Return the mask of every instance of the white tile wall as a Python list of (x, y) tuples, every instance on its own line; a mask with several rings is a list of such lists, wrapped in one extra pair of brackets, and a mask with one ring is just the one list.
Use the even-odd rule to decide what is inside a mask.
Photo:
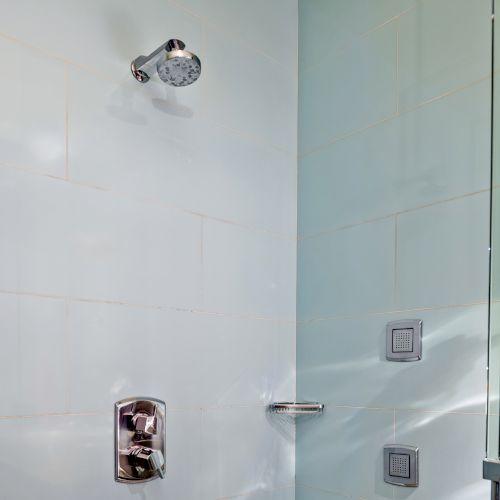
[(239, 495), (235, 497), (230, 497), (236, 500), (295, 500), (295, 487), (293, 486), (291, 487), (286, 487), (280, 488), (273, 490), (268, 490), (261, 488), (247, 493), (243, 495)]
[(0, 72), (2, 91), (0, 95), (0, 163), (63, 177), (65, 173), (65, 125), (66, 75), (64, 65), (53, 59), (41, 56), (29, 49), (4, 38), (0, 38), (0, 48), (3, 62)]
[[(140, 86), (130, 79), (120, 84), (97, 79), (77, 68), (70, 68), (69, 132), (69, 175), (72, 180), (128, 194), (133, 193), (203, 214), (293, 236), (296, 230), (296, 220), (292, 216), (296, 203), (296, 160), (290, 155), (279, 151), (271, 145), (256, 142), (224, 126), (216, 126), (201, 116), (201, 92), (207, 83), (205, 77), (196, 85), (181, 89), (168, 88), (162, 84), (151, 84)], [(95, 154), (95, 144), (99, 144), (99, 155)], [(227, 139), (220, 141), (221, 135)]]
[(29, 415), (37, 413), (64, 412), (66, 408), (66, 381), (65, 377), (66, 355), (66, 306), (64, 300), (59, 300), (0, 293), (0, 315), (2, 319), (2, 342), (0, 372), (4, 381), (0, 390), (0, 416), (11, 415)]
[[(168, 408), (186, 408), (237, 405), (264, 405), (274, 398), (290, 397), (294, 391), (293, 375), (295, 355), (294, 324), (277, 321), (163, 310), (77, 302), (69, 304), (69, 352), (70, 410), (74, 412), (103, 411), (110, 408), (113, 402), (132, 394), (152, 394), (165, 400)], [(144, 352), (144, 363), (137, 354), (138, 350)]]
[[(338, 51), (323, 57), (324, 61), (300, 73), (299, 83), (300, 89), (299, 152), (303, 154), (324, 146), (336, 139), (357, 130), (362, 129), (394, 115), (397, 111), (397, 26), (394, 22), (389, 24), (383, 29), (377, 30), (357, 39), (349, 50)], [(322, 47), (316, 49), (321, 51)]]
[(42, 4), (34, 0), (22, 0), (4, 9), (0, 25), (0, 33), (12, 37), (41, 51), (115, 80), (129, 79), (129, 65), (131, 60), (141, 54), (148, 54), (169, 38), (183, 38), (195, 52), (201, 46), (201, 23), (197, 18), (177, 8), (169, 1), (147, 0), (138, 4), (131, 0), (109, 0), (98, 2), (48, 0)]
[[(0, 459), (0, 498), (7, 500), (42, 498), (81, 500), (85, 498), (215, 500), (220, 495), (267, 500), (293, 500), (294, 437), (293, 426), (276, 426), (265, 411), (269, 400), (295, 398), (295, 328), (297, 64), (297, 2), (282, 0), (266, 12), (266, 24), (247, 2), (220, 3), (209, 11), (189, 2), (49, 0), (43, 4), (31, 0), (9, 3), (0, 1), (0, 52), (2, 56), (0, 95), (0, 314), (3, 324), (0, 374), (6, 382), (0, 390), (0, 439), (10, 451)], [(112, 403), (121, 398), (141, 394), (163, 398), (167, 404), (167, 479), (133, 487), (114, 483)], [(182, 39), (202, 59), (203, 73), (197, 84), (183, 89), (168, 88), (154, 79), (142, 86), (130, 77), (129, 62), (138, 55), (149, 53), (169, 37)]]
[(203, 222), (203, 282), (204, 308), (210, 311), (226, 310), (233, 313), (250, 313), (257, 316), (276, 316), (291, 319), (295, 317), (295, 299), (296, 289), (295, 274), (289, 270), (294, 268), (296, 261), (296, 240), (261, 232), (251, 232), (235, 225), (206, 219)]
[(296, 120), (297, 78), (273, 60), (262, 56), (235, 39), (228, 43), (225, 35), (219, 29), (204, 26), (204, 76), (206, 84), (203, 90), (203, 109), (209, 119), (240, 130), (248, 136), (273, 145), (295, 156), (297, 146), (296, 137), (297, 133)]
[[(490, 103), (485, 97), (490, 91), (491, 81), (487, 79), (480, 83), (409, 113), (405, 113), (376, 127), (368, 129), (302, 158), (299, 163), (299, 234), (305, 236), (329, 229), (336, 229), (352, 224), (357, 224), (413, 208), (417, 208), (443, 200), (458, 197), (468, 193), (488, 189), (490, 180), (489, 173), (483, 168), (472, 168), (471, 165), (485, 165), (489, 160), (490, 122)], [(467, 115), (466, 125), (463, 119)]]
[(0, 211), (5, 214), (12, 210), (15, 216), (2, 218), (0, 225), (0, 238), (5, 242), (0, 251), (0, 280), (3, 289), (140, 304), (198, 308), (201, 302), (201, 218), (184, 212), (102, 191), (9, 168), (3, 168), (0, 180)]
[[(448, 414), (430, 413), (396, 412), (395, 441), (409, 444), (418, 443), (420, 450), (420, 486), (410, 494), (412, 499), (422, 499), (437, 498), (445, 500), (466, 500), (489, 499), (491, 487), (490, 483), (482, 479), (482, 461), (485, 455), (486, 421), (484, 415)], [(395, 499), (404, 499), (409, 497), (408, 492), (397, 488), (395, 492)]]
[(395, 221), (391, 218), (367, 224), (360, 225), (334, 232), (329, 232), (299, 241), (298, 294), (298, 318), (306, 319), (354, 313), (364, 311), (390, 310), (394, 308), (395, 294), (394, 288), (395, 276)]
[(275, 0), (271, 2), (264, 0), (256, 0), (250, 3), (243, 0), (212, 0), (208, 2), (204, 0), (174, 0), (175, 3), (184, 7), (191, 12), (207, 21), (224, 35), (235, 36), (246, 45), (254, 48), (279, 62), (283, 65), (283, 69), (291, 75), (296, 74), (297, 68), (297, 51), (290, 48), (297, 46), (297, 13), (298, 3), (292, 4), (287, 0)]
[(268, 413), (262, 408), (239, 408), (235, 407), (227, 410), (209, 409), (203, 412), (203, 473), (202, 478), (207, 498), (224, 498), (236, 496), (239, 492), (249, 496), (262, 489), (272, 490), (293, 485), (294, 478), (294, 448), (295, 430), (292, 419), (287, 420), (278, 418)]
[(351, 497), (343, 495), (329, 492), (313, 487), (297, 485), (296, 490), (296, 498), (306, 498), (309, 500), (345, 500)]
[(316, 65), (322, 64), (326, 55), (330, 56), (343, 49), (357, 40), (360, 35), (366, 34), (384, 24), (389, 20), (415, 6), (415, 0), (378, 0), (374, 2), (370, 0), (359, 0), (355, 1), (345, 0), (315, 0), (315, 8), (310, 8), (308, 2), (299, 2), (300, 35), (299, 70), (303, 72)]
[[(166, 477), (164, 481), (155, 481), (139, 485), (126, 486), (114, 482), (113, 458), (113, 420), (111, 414), (92, 415), (43, 416), (18, 419), (0, 419), (0, 436), (11, 453), (1, 458), (2, 477), (10, 479), (2, 481), (2, 495), (9, 499), (30, 500), (34, 498), (50, 498), (56, 500), (98, 498), (128, 499), (137, 497), (150, 499), (163, 498), (184, 498), (188, 500), (199, 500), (204, 497), (201, 492), (203, 485), (199, 479), (201, 472), (201, 410), (167, 412)], [(12, 460), (12, 451), (20, 448), (23, 452), (22, 463)]]
[(297, 444), (298, 448), (297, 459), (298, 483), (349, 498), (392, 499), (393, 487), (383, 482), (383, 455), (381, 451), (385, 443), (393, 441), (394, 433), (394, 416), (392, 410), (373, 410), (350, 408), (327, 408), (321, 418), (308, 418), (299, 420), (297, 426)]
[[(445, 308), (423, 311), (388, 313), (377, 315), (361, 315), (352, 317), (309, 322), (298, 326), (298, 391), (306, 401), (318, 399), (328, 404), (364, 407), (407, 408), (451, 412), (484, 413), (486, 402), (484, 389), (487, 360), (487, 325), (488, 313), (486, 303), (474, 306)], [(422, 361), (415, 363), (386, 362), (385, 336), (387, 323), (394, 320), (408, 318), (410, 316), (423, 320)]]
[(489, 193), (485, 192), (473, 196), (407, 213), (398, 217), (398, 285), (399, 303), (401, 308), (408, 309), (414, 307), (433, 307), (446, 304), (463, 304), (486, 301), (488, 296), (489, 198)]
[[(299, 172), (299, 199), (297, 393), (299, 399), (325, 401), (328, 409), (322, 418), (300, 421), (297, 430), (297, 499), (465, 499), (489, 499), (489, 485), (481, 478), (481, 461), (485, 454), (487, 332), (490, 114), (491, 2), (463, 0), (352, 2), (342, 0), (313, 2), (300, 1)], [(421, 449), (421, 481), (419, 489), (391, 488), (382, 482), (382, 446), (391, 442), (414, 445)], [(385, 325), (390, 320), (420, 317), (423, 321), (423, 360), (417, 363), (390, 363), (385, 360)]]
[(441, 0), (431, 1), (421, 0), (416, 3), (416, 7), (399, 19), (399, 91), (400, 104), (403, 109), (411, 108), (421, 103), (485, 77), (491, 72), (491, 2), (487, 0), (479, 0), (472, 2), (465, 0)]

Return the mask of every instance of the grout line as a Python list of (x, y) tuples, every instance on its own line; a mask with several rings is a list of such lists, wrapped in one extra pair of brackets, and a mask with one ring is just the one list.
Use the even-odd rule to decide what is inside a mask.
[(340, 231), (342, 231), (366, 224), (370, 224), (378, 222), (420, 210), (453, 202), (489, 192), (491, 188), (485, 188), (480, 190), (445, 199), (443, 199), (428, 203), (423, 205), (412, 207), (371, 219), (369, 219), (343, 226), (329, 229), (307, 235), (298, 236), (298, 240), (302, 241), (331, 234)]
[(356, 319), (362, 317), (364, 317), (397, 314), (412, 312), (437, 311), (447, 309), (462, 308), (479, 306), (488, 304), (488, 300), (486, 298), (485, 300), (474, 302), (458, 304), (446, 304), (438, 306), (425, 306), (412, 308), (378, 311), (362, 311), (345, 314), (331, 315), (333, 316), (318, 317), (307, 319), (297, 320), (297, 324), (305, 325), (317, 322), (347, 319)]
[(23, 344), (23, 330), (21, 326), (22, 311), (21, 310), (20, 298), (16, 296), (15, 305), (15, 313), (16, 319), (15, 326), (16, 324), (15, 333), (15, 364), (16, 368), (13, 372), (14, 377), (11, 377), (11, 382), (15, 389), (15, 395), (21, 394), (21, 372), (20, 368), (22, 365), (21, 361), (22, 357), (23, 349), (22, 342)]
[(352, 130), (338, 136), (334, 137), (329, 141), (299, 154), (299, 159), (302, 159), (306, 157), (325, 150), (339, 142), (365, 132), (380, 125), (384, 124), (397, 118), (402, 115), (414, 112), (436, 101), (441, 100), (473, 87), (489, 79), (492, 75), (488, 74), (474, 81), (452, 89), (442, 94), (436, 96), (420, 103), (412, 107), (398, 110), (398, 113), (390, 115), (382, 119), (360, 128)]
[(297, 151), (291, 151), (275, 144), (262, 140), (261, 136), (253, 134), (244, 130), (232, 127), (231, 126), (218, 121), (204, 114), (203, 119), (209, 123), (214, 125), (224, 130), (227, 130), (236, 135), (259, 146), (270, 148), (274, 149), (277, 152), (286, 156), (290, 159), (297, 159)]
[(232, 39), (248, 50), (267, 59), (286, 71), (290, 75), (298, 78), (298, 73), (296, 72), (294, 66), (294, 71), (290, 71), (290, 65), (282, 62), (281, 60), (257, 47), (256, 45), (248, 43), (248, 42), (236, 35), (236, 32), (225, 29), (226, 27), (224, 24), (218, 25), (203, 15), (188, 7), (182, 4), (177, 0), (170, 0), (173, 7), (199, 20), (203, 24), (210, 29), (217, 32), (222, 32), (224, 36)]
[(396, 408), (394, 408), (393, 411), (393, 442), (396, 443)]
[(399, 304), (399, 260), (398, 227), (398, 215), (396, 214), (394, 218), (394, 296), (395, 304)]
[(360, 497), (354, 497), (347, 493), (337, 490), (329, 490), (315, 486), (304, 483), (300, 481), (296, 481), (295, 486), (320, 492), (345, 498), (347, 500), (367, 500)]
[(207, 219), (221, 223), (238, 227), (243, 229), (260, 233), (292, 241), (296, 241), (296, 236), (288, 233), (280, 232), (254, 225), (241, 223), (233, 220), (210, 215), (205, 213), (174, 205), (154, 196), (146, 195), (135, 195), (130, 192), (122, 192), (99, 186), (41, 172), (34, 169), (7, 163), (0, 161), (0, 168), (5, 168), (12, 169), (54, 180), (66, 182), (70, 185), (96, 191), (108, 193), (113, 196), (139, 203), (148, 204), (166, 209), (178, 211), (196, 217), (203, 217)]
[(204, 255), (205, 239), (204, 218), (200, 216), (200, 269), (201, 273), (200, 282), (200, 302), (203, 306), (205, 303), (205, 260)]
[(120, 80), (112, 78), (110, 76), (95, 69), (82, 64), (65, 58), (61, 56), (34, 45), (28, 42), (5, 33), (0, 32), (0, 38), (3, 38), (11, 42), (33, 51), (42, 56), (79, 69), (89, 73), (98, 78), (105, 81), (117, 84), (122, 84), (124, 80)]
[(196, 314), (240, 319), (266, 321), (295, 324), (295, 318), (282, 318), (267, 316), (263, 316), (240, 313), (235, 313), (212, 311), (200, 309), (195, 309), (161, 305), (153, 305), (132, 303), (116, 300), (109, 300), (95, 299), (80, 297), (73, 297), (62, 295), (15, 290), (0, 289), (0, 294), (30, 297), (53, 300), (65, 300), (69, 302), (80, 303), (85, 303), (125, 307), (138, 309), (164, 311), (176, 312), (192, 314)]
[(400, 32), (399, 17), (396, 22), (396, 114), (399, 115), (400, 111), (400, 90), (399, 71), (400, 49)]
[[(348, 410), (380, 411), (389, 412), (393, 413), (393, 425), (395, 425), (396, 412), (409, 412), (423, 414), (450, 415), (475, 416), (486, 416), (486, 410), (481, 412), (477, 411), (460, 411), (420, 409), (400, 407), (399, 408), (387, 407), (374, 407), (358, 405), (345, 405), (332, 403), (326, 400), (324, 402), (325, 406), (327, 405), (329, 409)], [(394, 430), (395, 433), (395, 426)]]
[(69, 178), (69, 71), (67, 63), (64, 68), (65, 88), (65, 156), (65, 166), (64, 177), (67, 181)]
[(322, 151), (334, 145), (339, 142), (349, 138), (356, 135), (363, 133), (371, 129), (388, 122), (400, 116), (400, 114), (392, 114), (377, 121), (371, 123), (361, 128), (352, 130), (340, 135), (335, 137), (328, 142), (306, 151), (298, 154), (298, 160), (303, 159), (306, 157)]
[(112, 412), (56, 412), (50, 413), (35, 414), (19, 415), (0, 415), (0, 420), (7, 420), (28, 419), (48, 417), (70, 417), (93, 416), (108, 416), (112, 415)]
[(71, 356), (70, 343), (71, 345), (70, 338), (69, 315), (70, 315), (69, 302), (66, 298), (64, 301), (64, 366), (65, 388), (65, 411), (68, 412), (70, 411), (70, 404), (71, 400), (70, 389), (71, 385), (70, 380), (70, 362)]
[[(127, 75), (120, 79), (115, 79), (94, 69), (51, 53), (30, 44), (24, 41), (11, 36), (4, 33), (0, 33), (0, 37), (34, 51), (38, 54), (50, 59), (52, 59), (67, 66), (69, 72), (69, 67), (74, 67), (89, 74), (98, 79), (105, 82), (120, 86), (126, 84), (130, 78), (127, 72), (123, 73)], [(228, 130), (238, 136), (250, 141), (255, 144), (271, 148), (291, 158), (296, 158), (296, 151), (291, 151), (272, 143), (266, 141), (262, 136), (254, 135), (245, 131), (204, 117), (203, 119), (224, 130)], [(137, 87), (138, 91), (141, 88)]]
[[(201, 412), (202, 415), (208, 411), (224, 411), (244, 409), (266, 410), (269, 403), (259, 403), (261, 402), (253, 404), (228, 404), (216, 406), (202, 406), (180, 407), (167, 407), (167, 413), (180, 412)], [(92, 416), (113, 416), (113, 411), (98, 411), (77, 411), (55, 412), (15, 415), (0, 415), (0, 420), (33, 419), (33, 418), (54, 417), (69, 417)]]
[[(349, 40), (339, 45), (329, 52), (325, 57), (335, 57), (335, 53), (341, 53), (351, 48), (354, 43), (365, 38), (386, 26), (394, 22), (400, 22), (398, 20), (416, 7), (413, 5), (408, 8), (384, 21), (377, 25), (353, 37)], [(317, 62), (312, 64), (305, 66), (301, 69), (299, 67), (299, 74), (313, 70), (322, 63)]]
[(291, 489), (295, 486), (295, 482), (283, 485), (272, 488), (260, 488), (256, 489), (254, 488), (250, 491), (239, 493), (235, 495), (216, 497), (216, 500), (228, 500), (247, 499), (249, 495), (257, 491), (269, 493), (273, 493), (285, 490)]

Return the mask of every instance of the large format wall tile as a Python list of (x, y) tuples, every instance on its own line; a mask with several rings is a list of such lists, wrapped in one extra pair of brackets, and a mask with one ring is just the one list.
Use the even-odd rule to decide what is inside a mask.
[(297, 485), (296, 490), (296, 494), (295, 499), (298, 500), (349, 500), (352, 498), (349, 496), (341, 495), (336, 493), (332, 493), (312, 487), (306, 486)]
[(205, 27), (204, 38), (203, 109), (208, 119), (238, 130), (255, 139), (277, 147), (295, 156), (297, 149), (296, 139), (297, 127), (297, 80), (279, 64), (253, 51), (236, 40), (229, 44), (226, 37), (216, 28)]
[(0, 390), (0, 416), (26, 415), (66, 411), (66, 393), (67, 381), (65, 377), (66, 355), (65, 349), (66, 343), (66, 314), (64, 301), (7, 294), (0, 294), (0, 317), (2, 317), (2, 347), (0, 351), (0, 372), (3, 383)]
[[(485, 412), (486, 398), (485, 369), (487, 362), (486, 356), (488, 311), (486, 304), (464, 308), (452, 308), (439, 310), (406, 312), (313, 322), (298, 325), (297, 347), (298, 381), (297, 391), (299, 400), (318, 400), (328, 404), (370, 407), (392, 407), (431, 410), (471, 412)], [(410, 317), (423, 320), (423, 353), (421, 361), (413, 363), (390, 362), (386, 360), (386, 326), (388, 322)]]
[(487, 192), (450, 202), (407, 213), (398, 217), (398, 281), (399, 305), (403, 308), (432, 307), (450, 304), (464, 304), (487, 300), (488, 289), (489, 194)]
[(69, 363), (70, 409), (77, 412), (109, 409), (115, 401), (134, 394), (151, 394), (165, 400), (168, 408), (207, 407), (218, 405), (266, 404), (274, 399), (288, 399), (294, 397), (295, 336), (293, 323), (234, 318), (216, 315), (126, 307), (117, 305), (82, 303), (70, 303), (69, 312)]
[(304, 153), (326, 144), (343, 135), (363, 128), (395, 114), (397, 101), (396, 85), (397, 69), (397, 37), (396, 24), (393, 22), (360, 39), (344, 50), (327, 57), (322, 63), (300, 74), (299, 115), (299, 152)]
[(357, 37), (379, 26), (412, 7), (416, 4), (415, 0), (358, 0), (316, 0), (312, 3), (305, 0), (299, 2), (299, 67), (301, 71), (306, 71), (312, 66), (324, 64), (325, 56), (329, 56), (349, 43), (353, 43)]
[(487, 80), (479, 84), (377, 126), (338, 142), (301, 159), (299, 167), (299, 234), (304, 235), (357, 223), (484, 189), (489, 187), (489, 171), (485, 168), (471, 168), (471, 165), (485, 165), (489, 162), (490, 140), (490, 98), (491, 82)]
[(65, 119), (66, 79), (64, 66), (60, 62), (55, 61), (4, 38), (0, 38), (0, 51), (2, 55), (2, 63), (0, 69), (0, 77), (2, 84), (0, 95), (0, 163), (7, 164), (62, 177), (65, 172)]
[(383, 482), (382, 467), (383, 457), (382, 453), (383, 445), (393, 440), (393, 411), (344, 408), (335, 408), (327, 406), (324, 414), (316, 418), (306, 418), (297, 421), (297, 484), (313, 485), (317, 488), (351, 497), (378, 500), (393, 498), (392, 487)]
[(403, 109), (410, 108), (430, 99), (471, 83), (488, 75), (491, 71), (491, 0), (419, 0), (416, 7), (401, 17), (399, 24), (399, 90), (400, 102)]
[[(260, 485), (251, 491), (245, 493), (245, 494), (236, 496), (230, 498), (233, 500), (295, 500), (295, 487), (284, 487), (273, 490), (269, 490), (263, 489)], [(227, 499), (220, 498), (219, 500), (225, 500)]]
[(360, 312), (389, 310), (394, 307), (394, 272), (395, 226), (393, 218), (368, 224), (364, 224), (343, 230), (327, 233), (299, 241), (298, 268), (298, 316), (301, 320), (313, 318)]
[[(69, 160), (69, 176), (73, 180), (121, 192), (132, 193), (155, 198), (169, 204), (223, 219), (294, 235), (296, 231), (296, 159), (265, 144), (257, 144), (238, 133), (216, 126), (200, 117), (200, 90), (195, 87), (176, 89), (150, 83), (146, 86), (139, 86), (134, 81), (118, 84), (98, 79), (83, 71), (74, 68), (70, 71)], [(219, 141), (221, 134), (227, 138), (224, 142)]]
[[(0, 51), (2, 58), (0, 137), (0, 314), (3, 323), (0, 374), (6, 382), (0, 390), (0, 439), (8, 450), (0, 460), (0, 498), (7, 500), (159, 499), (212, 500), (229, 492), (248, 500), (294, 500), (294, 427), (270, 418), (265, 408), (271, 400), (295, 400), (295, 342), (297, 139), (297, 1), (285, 0), (246, 2), (239, 0), (152, 0), (48, 1), (20, 0), (0, 8)], [(166, 479), (133, 486), (115, 483), (113, 467), (113, 402), (137, 394), (162, 398), (167, 402)], [(148, 54), (169, 38), (179, 38), (202, 59), (202, 78), (190, 87), (176, 89), (160, 83), (155, 73), (147, 85), (138, 84), (130, 74), (130, 61), (140, 54)]]
[(405, 412), (396, 412), (395, 442), (419, 446), (420, 474), (418, 488), (410, 491), (404, 488), (395, 488), (395, 499), (427, 500), (433, 498), (443, 500), (473, 500), (489, 498), (491, 486), (489, 482), (482, 479), (482, 463), (485, 453), (485, 435), (486, 419), (484, 415), (467, 415)]
[(114, 79), (131, 78), (129, 67), (132, 60), (141, 54), (148, 54), (170, 38), (181, 38), (193, 52), (201, 53), (201, 24), (198, 19), (176, 8), (169, 1), (145, 0), (139, 5), (132, 0), (108, 0), (100, 2), (47, 0), (43, 4), (34, 0), (21, 0), (4, 9), (0, 22), (0, 32), (20, 39), (46, 52), (84, 66)]
[[(178, 4), (183, 6), (196, 15), (202, 16), (203, 20), (229, 36), (224, 43), (224, 48), (233, 42), (232, 37), (236, 37), (246, 45), (271, 56), (281, 63), (284, 71), (290, 75), (295, 74), (297, 70), (297, 42), (298, 2), (291, 2), (287, 0), (255, 0), (251, 2), (243, 0), (185, 0), (173, 0)], [(232, 66), (234, 61), (228, 60), (228, 65)]]
[(277, 317), (291, 319), (295, 317), (295, 295), (296, 291), (295, 274), (289, 270), (294, 269), (296, 261), (296, 240), (257, 231), (250, 231), (231, 224), (210, 220), (203, 220), (203, 281), (204, 309), (211, 311), (223, 311), (234, 313)]
[(245, 497), (262, 488), (273, 490), (293, 484), (294, 478), (294, 431), (293, 420), (281, 419), (269, 414), (265, 407), (210, 409), (203, 411), (203, 429), (202, 448), (204, 466), (202, 480), (204, 487), (204, 498), (224, 498), (241, 495)]
[[(2, 455), (0, 462), (3, 477), (2, 492), (5, 499), (28, 500), (35, 498), (49, 498), (53, 500), (82, 500), (90, 498), (110, 498), (122, 500), (137, 496), (153, 500), (169, 498), (180, 498), (188, 500), (200, 500), (206, 498), (200, 495), (203, 486), (199, 479), (201, 472), (201, 414), (200, 410), (176, 412), (167, 410), (166, 421), (167, 446), (166, 453), (166, 479), (130, 486), (114, 482), (113, 457), (113, 420), (111, 415), (76, 416), (40, 417), (11, 420), (0, 419), (0, 438), (11, 453)], [(12, 450), (23, 450), (23, 460), (12, 460)]]
[[(491, 1), (484, 0), (347, 1), (300, 1), (299, 93), (299, 197), (297, 395), (299, 400), (320, 400), (327, 404), (323, 417), (297, 420), (297, 499), (442, 499), (469, 500), (488, 497), (489, 485), (481, 477), (481, 461), (484, 456), (486, 389), (488, 255), (491, 79)], [(421, 451), (421, 483), (419, 489), (393, 488), (383, 483), (382, 446), (393, 441), (418, 446)], [(385, 358), (385, 326), (389, 320), (420, 317), (424, 322), (423, 359), (417, 363), (388, 363)]]
[(201, 218), (149, 203), (137, 202), (130, 198), (110, 195), (102, 191), (71, 185), (62, 181), (51, 179), (3, 168), (0, 172), (0, 210), (4, 213), (13, 212), (15, 216), (2, 218), (0, 222), (0, 237), (5, 243), (0, 250), (0, 286), (5, 289), (152, 305), (161, 305), (193, 308), (200, 305), (201, 283)]

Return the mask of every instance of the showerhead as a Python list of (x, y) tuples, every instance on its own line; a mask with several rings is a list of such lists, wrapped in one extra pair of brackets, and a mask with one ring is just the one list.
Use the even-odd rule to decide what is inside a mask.
[(178, 87), (189, 85), (193, 83), (200, 77), (201, 71), (201, 62), (197, 56), (189, 51), (185, 50), (185, 45), (181, 40), (171, 39), (148, 56), (140, 56), (131, 63), (131, 70), (134, 77), (141, 83), (146, 83), (150, 78), (148, 74), (141, 69), (154, 58), (159, 56), (156, 67), (159, 76), (162, 81), (170, 85)]
[(177, 87), (190, 85), (198, 79), (201, 73), (201, 62), (197, 56), (188, 51), (184, 50), (185, 44), (178, 40), (170, 40), (167, 44), (165, 50), (165, 54), (157, 63), (157, 69), (160, 79), (164, 82)]

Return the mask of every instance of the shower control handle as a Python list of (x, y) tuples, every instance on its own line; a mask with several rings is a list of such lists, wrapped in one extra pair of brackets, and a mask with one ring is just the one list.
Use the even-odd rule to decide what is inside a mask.
[(136, 432), (143, 433), (149, 435), (155, 435), (157, 432), (157, 419), (156, 415), (149, 415), (143, 412), (137, 412), (132, 418), (132, 423), (133, 427)]
[(162, 452), (159, 450), (155, 450), (149, 456), (148, 461), (150, 465), (151, 470), (157, 471), (162, 479), (166, 478), (164, 470), (165, 461)]
[(157, 472), (162, 479), (165, 477), (164, 467), (165, 463), (163, 454), (160, 450), (156, 450), (143, 446), (134, 446), (125, 451), (125, 455), (127, 456), (129, 465), (133, 467), (142, 469), (153, 472)]

